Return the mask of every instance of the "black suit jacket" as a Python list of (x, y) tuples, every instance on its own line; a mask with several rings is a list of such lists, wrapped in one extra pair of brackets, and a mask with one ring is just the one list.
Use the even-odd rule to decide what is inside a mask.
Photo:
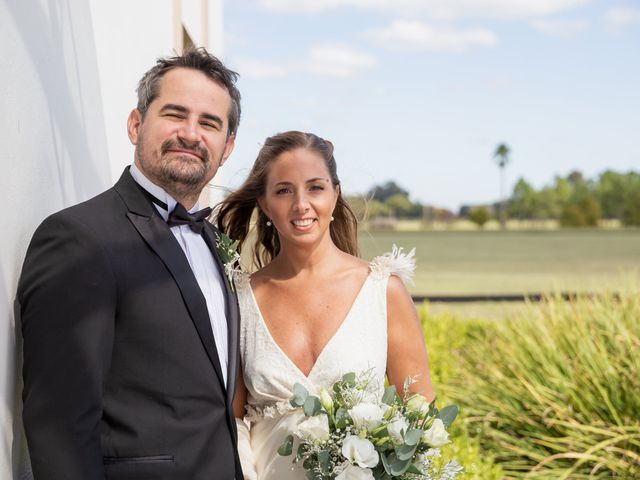
[[(142, 192), (126, 169), (116, 185), (97, 197), (48, 217), (38, 228), (29, 246), (18, 288), (18, 297), (24, 343), (24, 403), (23, 418), (35, 480), (154, 479), (179, 480), (209, 480), (242, 478), (236, 447), (236, 435), (232, 404), (239, 359), (238, 343), (239, 319), (237, 300), (225, 277), (229, 350), (228, 389), (224, 384), (205, 300), (184, 254), (171, 231)], [(216, 229), (208, 223), (203, 235), (222, 271), (222, 267), (214, 247)]]

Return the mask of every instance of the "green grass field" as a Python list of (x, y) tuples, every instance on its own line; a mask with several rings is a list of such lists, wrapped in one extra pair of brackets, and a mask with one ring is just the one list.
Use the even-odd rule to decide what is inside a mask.
[(376, 232), (360, 231), (361, 256), (366, 259), (390, 250), (393, 243), (408, 249), (416, 247), (417, 265), (415, 285), (409, 288), (413, 294), (497, 294), (563, 291), (601, 292), (618, 290), (629, 284), (638, 284), (640, 277), (640, 229), (621, 229), (617, 230), (580, 230), (524, 231), (401, 232), (389, 231)]

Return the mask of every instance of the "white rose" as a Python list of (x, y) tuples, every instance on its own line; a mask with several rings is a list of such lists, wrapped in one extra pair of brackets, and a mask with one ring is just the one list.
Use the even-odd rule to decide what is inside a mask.
[(429, 410), (429, 403), (424, 396), (419, 394), (415, 394), (408, 400), (406, 405), (409, 410), (413, 412), (419, 413), (421, 415), (425, 415)]
[(449, 443), (449, 435), (445, 428), (443, 423), (441, 419), (437, 418), (433, 421), (432, 426), (423, 434), (422, 438), (422, 442), (432, 447), (439, 447)]
[(325, 414), (320, 414), (308, 418), (300, 423), (297, 428), (296, 435), (301, 438), (312, 441), (323, 441), (328, 439), (330, 434), (328, 419)]
[(372, 430), (379, 426), (382, 422), (384, 412), (378, 405), (371, 403), (360, 403), (349, 410), (348, 412), (357, 429), (363, 429)]
[(406, 420), (402, 417), (398, 417), (387, 425), (387, 429), (392, 440), (397, 443), (404, 443), (403, 432), (407, 433), (406, 432), (409, 426)]
[(342, 453), (345, 458), (349, 460), (352, 464), (357, 465), (362, 468), (371, 468), (376, 466), (379, 461), (379, 455), (374, 446), (369, 440), (360, 438), (354, 435), (350, 435), (344, 438), (342, 449)]
[(365, 468), (361, 468), (357, 466), (352, 465), (348, 465), (336, 478), (335, 480), (375, 480), (371, 469)]

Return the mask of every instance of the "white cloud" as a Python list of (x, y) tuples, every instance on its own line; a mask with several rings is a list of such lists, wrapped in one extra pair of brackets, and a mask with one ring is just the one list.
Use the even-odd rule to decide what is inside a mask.
[(536, 30), (542, 33), (554, 36), (571, 36), (584, 31), (589, 27), (589, 22), (583, 19), (565, 20), (539, 19), (531, 21), (531, 26)]
[(303, 69), (316, 74), (341, 77), (348, 77), (363, 69), (368, 69), (373, 67), (376, 63), (375, 58), (371, 55), (355, 49), (338, 44), (323, 44), (312, 48), (308, 59), (303, 64)]
[(286, 75), (289, 73), (289, 69), (284, 65), (280, 65), (266, 61), (247, 58), (240, 58), (233, 62), (233, 68), (243, 77), (255, 77), (259, 78), (272, 77), (281, 77)]
[(617, 7), (609, 10), (606, 14), (606, 20), (609, 27), (615, 30), (618, 30), (633, 25), (640, 25), (640, 8), (626, 7)]
[(376, 65), (376, 59), (372, 55), (345, 45), (333, 43), (326, 43), (313, 46), (304, 58), (283, 61), (276, 63), (272, 61), (259, 60), (247, 58), (240, 58), (233, 63), (234, 69), (243, 77), (279, 77), (294, 73), (302, 72), (325, 76), (342, 77), (350, 77), (364, 70), (372, 68)]
[(450, 27), (434, 27), (419, 21), (396, 20), (389, 27), (372, 30), (366, 33), (367, 36), (389, 48), (404, 50), (425, 50), (461, 52), (472, 46), (494, 46), (497, 42), (497, 37), (489, 30), (481, 28), (457, 29)]
[(384, 10), (401, 17), (420, 15), (443, 20), (451, 20), (459, 18), (537, 18), (571, 9), (586, 3), (591, 0), (257, 0), (259, 4), (265, 8), (275, 11), (313, 13), (344, 7)]

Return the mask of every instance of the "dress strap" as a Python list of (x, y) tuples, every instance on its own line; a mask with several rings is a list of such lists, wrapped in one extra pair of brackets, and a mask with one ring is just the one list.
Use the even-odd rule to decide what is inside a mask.
[(372, 273), (379, 278), (385, 278), (392, 274), (397, 276), (405, 283), (413, 283), (413, 278), (415, 267), (415, 248), (411, 249), (408, 253), (403, 253), (403, 247), (398, 247), (394, 244), (391, 251), (376, 257), (370, 262), (370, 266)]
[(232, 274), (233, 282), (236, 287), (240, 289), (244, 289), (249, 286), (250, 280), (251, 275), (248, 273), (238, 269), (233, 271)]

